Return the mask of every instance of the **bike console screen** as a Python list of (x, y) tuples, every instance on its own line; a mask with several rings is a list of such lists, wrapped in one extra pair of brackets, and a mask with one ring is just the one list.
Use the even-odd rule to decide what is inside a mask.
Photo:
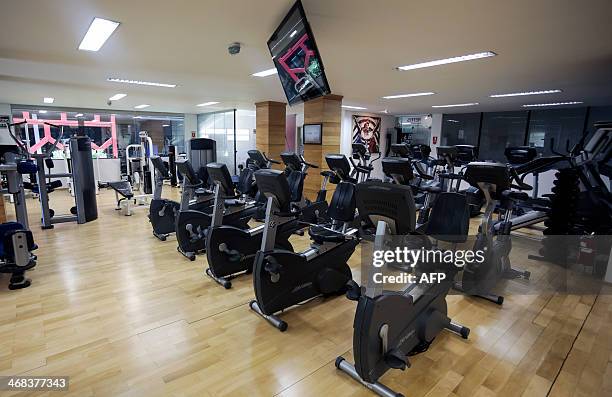
[(324, 68), (316, 44), (315, 40), (305, 15), (301, 2), (298, 0), (288, 13), (267, 43), (289, 104), (304, 102), (330, 93), (330, 89), (325, 75)]

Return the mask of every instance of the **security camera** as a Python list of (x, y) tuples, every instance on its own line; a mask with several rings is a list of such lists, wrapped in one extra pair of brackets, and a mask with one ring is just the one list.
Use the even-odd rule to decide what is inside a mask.
[(107, 103), (108, 106), (112, 106), (112, 101), (110, 100), (108, 100)]
[(237, 42), (233, 42), (235, 43), (231, 43), (228, 47), (228, 51), (230, 55), (236, 55), (240, 53), (241, 48), (241, 44)]

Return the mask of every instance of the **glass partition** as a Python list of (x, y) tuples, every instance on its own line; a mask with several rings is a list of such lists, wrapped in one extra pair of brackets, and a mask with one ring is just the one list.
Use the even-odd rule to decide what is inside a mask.
[(47, 147), (51, 141), (59, 137), (61, 128), (46, 126), (45, 122), (64, 127), (64, 137), (69, 137), (78, 126), (79, 121), (84, 121), (84, 133), (91, 138), (94, 151), (94, 156), (123, 158), (126, 145), (140, 143), (139, 132), (146, 131), (153, 141), (153, 154), (167, 155), (169, 145), (176, 145), (178, 152), (185, 151), (184, 120), (183, 115), (179, 115), (137, 112), (112, 112), (88, 109), (77, 110), (73, 109), (53, 108), (13, 107), (12, 112), (13, 119), (18, 122), (24, 120), (28, 122), (26, 139), (32, 152), (36, 152)]
[(572, 147), (580, 141), (583, 133), (587, 108), (571, 108), (569, 109), (552, 109), (532, 111), (531, 113), (528, 138), (528, 145), (536, 148), (538, 152), (545, 156), (552, 155), (551, 145), (554, 141), (555, 150), (565, 153), (567, 146)]
[(467, 114), (445, 114), (443, 117), (440, 144), (442, 146), (465, 145), (478, 145), (478, 142), (481, 113), (469, 113)]
[(501, 162), (505, 164), (506, 160), (504, 153), (506, 147), (524, 145), (524, 141), (528, 115), (528, 111), (517, 111), (515, 112), (492, 112), (483, 114), (479, 152), (479, 156), (480, 160)]
[(236, 139), (237, 135), (234, 123), (236, 112), (234, 109), (228, 111), (224, 111), (200, 114), (198, 116), (198, 137), (207, 138), (215, 140), (217, 149), (217, 161), (226, 164), (231, 173), (237, 174), (236, 155)]

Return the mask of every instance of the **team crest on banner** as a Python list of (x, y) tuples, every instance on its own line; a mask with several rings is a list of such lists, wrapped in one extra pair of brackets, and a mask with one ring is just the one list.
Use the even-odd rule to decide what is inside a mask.
[(353, 138), (352, 143), (363, 143), (367, 146), (369, 153), (379, 153), (379, 146), (381, 122), (381, 118), (379, 117), (365, 116), (353, 115)]

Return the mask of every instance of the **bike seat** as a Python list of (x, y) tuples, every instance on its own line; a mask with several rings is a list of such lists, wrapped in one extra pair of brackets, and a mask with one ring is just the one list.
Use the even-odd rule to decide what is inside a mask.
[(331, 230), (319, 225), (314, 225), (309, 228), (309, 234), (312, 240), (317, 243), (321, 244), (325, 242), (343, 242), (345, 239), (345, 235), (339, 232)]
[(426, 186), (420, 186), (419, 189), (428, 193), (437, 194), (442, 192), (443, 191), (441, 187), (437, 186), (429, 185), (431, 186), (424, 185)]
[(529, 200), (529, 196), (527, 193), (518, 191), (507, 190), (502, 192), (502, 196), (505, 198), (515, 201), (525, 201)]
[(456, 173), (452, 173), (445, 172), (441, 173), (439, 175), (440, 178), (452, 179), (451, 180), (463, 179), (462, 175)]

